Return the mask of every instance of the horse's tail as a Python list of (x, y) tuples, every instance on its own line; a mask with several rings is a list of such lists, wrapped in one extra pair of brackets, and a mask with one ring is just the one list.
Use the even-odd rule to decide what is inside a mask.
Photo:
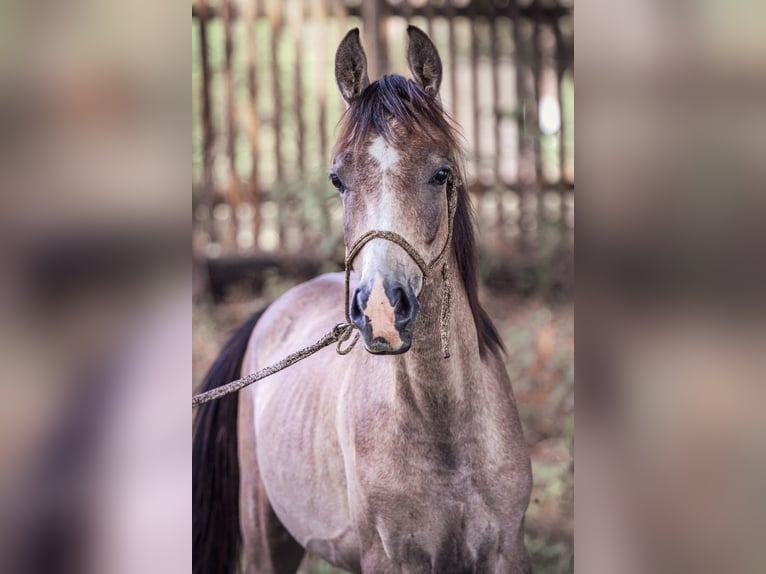
[[(193, 574), (231, 574), (237, 570), (241, 541), (239, 518), (239, 470), (237, 429), (238, 409), (238, 394), (234, 393), (200, 406), (193, 428)], [(252, 330), (263, 312), (259, 311), (231, 335), (203, 381), (202, 391), (213, 389), (240, 378), (243, 359)]]

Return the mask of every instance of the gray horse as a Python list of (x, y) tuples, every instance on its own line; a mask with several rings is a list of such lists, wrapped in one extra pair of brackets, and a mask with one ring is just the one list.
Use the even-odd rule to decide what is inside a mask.
[[(523, 573), (532, 571), (523, 540), (523, 523), (531, 488), (531, 469), (513, 393), (502, 359), (502, 342), (478, 301), (475, 246), (457, 133), (438, 100), (443, 68), (435, 46), (422, 31), (410, 25), (407, 57), (412, 79), (390, 74), (370, 84), (357, 28), (347, 34), (337, 49), (335, 70), (338, 87), (348, 107), (341, 124), (330, 176), (344, 206), (344, 233), (347, 251), (369, 230), (392, 232), (406, 243), (373, 238), (353, 257), (348, 314), (364, 342), (343, 356), (328, 348), (276, 375), (200, 409), (194, 428), (194, 573), (228, 574), (241, 568), (248, 573), (295, 573), (306, 550), (341, 568), (363, 573)], [(233, 334), (205, 380), (207, 390), (259, 369), (315, 341), (343, 319), (344, 274), (324, 275), (294, 288)], [(438, 265), (438, 273), (425, 273), (415, 258)]]

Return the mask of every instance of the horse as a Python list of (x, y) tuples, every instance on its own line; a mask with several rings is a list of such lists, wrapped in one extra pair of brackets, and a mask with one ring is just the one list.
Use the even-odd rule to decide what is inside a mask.
[[(412, 78), (388, 74), (371, 83), (358, 29), (351, 30), (337, 46), (334, 76), (347, 109), (340, 122), (330, 177), (344, 208), (344, 235), (349, 273), (325, 274), (291, 289), (234, 333), (202, 383), (206, 391), (261, 368), (313, 342), (347, 315), (363, 343), (343, 355), (326, 349), (236, 394), (202, 405), (195, 422), (193, 440), (193, 568), (194, 574), (295, 573), (307, 551), (346, 571), (369, 573), (531, 573), (523, 526), (532, 484), (530, 463), (511, 385), (503, 361), (504, 345), (477, 296), (477, 257), (458, 129), (442, 108), (439, 93), (443, 67), (436, 48), (423, 30), (408, 27), (407, 62)], [(346, 286), (347, 308), (341, 300)]]

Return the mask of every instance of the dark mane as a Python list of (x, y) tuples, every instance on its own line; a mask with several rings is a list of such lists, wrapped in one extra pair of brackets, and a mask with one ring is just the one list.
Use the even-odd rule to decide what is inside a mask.
[(335, 147), (335, 153), (342, 149), (356, 149), (364, 143), (371, 129), (392, 144), (401, 143), (407, 133), (425, 133), (447, 143), (450, 151), (450, 158), (458, 172), (460, 184), (457, 189), (457, 204), (453, 232), (453, 246), (458, 268), (468, 299), (477, 331), (480, 351), (482, 357), (489, 351), (495, 354), (504, 349), (500, 336), (478, 300), (477, 259), (471, 204), (464, 184), (463, 153), (458, 137), (457, 127), (438, 102), (424, 93), (416, 83), (399, 75), (386, 75), (371, 84), (352, 102), (341, 120), (339, 137)]

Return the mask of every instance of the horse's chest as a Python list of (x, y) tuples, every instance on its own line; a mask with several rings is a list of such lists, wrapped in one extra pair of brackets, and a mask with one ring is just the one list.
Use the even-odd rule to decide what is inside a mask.
[[(380, 541), (388, 558), (400, 564), (463, 564), (468, 571), (475, 565), (487, 560), (498, 550), (508, 510), (497, 488), (497, 481), (488, 476), (492, 472), (482, 463), (477, 464), (478, 453), (473, 451), (469, 457), (460, 445), (444, 440), (429, 440), (414, 435), (410, 440), (410, 449), (397, 457), (380, 450), (357, 462), (364, 465), (364, 470), (360, 469), (356, 512), (359, 522), (367, 532), (367, 538)], [(388, 460), (387, 464), (377, 466), (384, 458)]]
[(359, 528), (363, 555), (376, 545), (382, 547), (386, 560), (409, 565), (413, 571), (459, 572), (470, 571), (492, 571), (491, 566), (519, 529), (528, 490), (524, 477), (528, 470), (515, 462), (518, 447), (506, 421), (499, 421), (497, 416), (471, 417), (457, 409), (456, 405), (446, 404), (437, 412), (407, 416), (381, 405), (370, 417), (359, 416), (354, 424), (351, 491), (351, 511)]
[(405, 481), (397, 487), (389, 488), (381, 484), (368, 484), (364, 516), (369, 539), (380, 541), (387, 557), (397, 563), (416, 565), (423, 564), (464, 565), (466, 569), (488, 559), (491, 554), (497, 551), (500, 544), (501, 525), (497, 513), (488, 503), (487, 496), (479, 490), (466, 484), (471, 480), (458, 474), (452, 479), (430, 476), (430, 482), (420, 481), (415, 484)]

